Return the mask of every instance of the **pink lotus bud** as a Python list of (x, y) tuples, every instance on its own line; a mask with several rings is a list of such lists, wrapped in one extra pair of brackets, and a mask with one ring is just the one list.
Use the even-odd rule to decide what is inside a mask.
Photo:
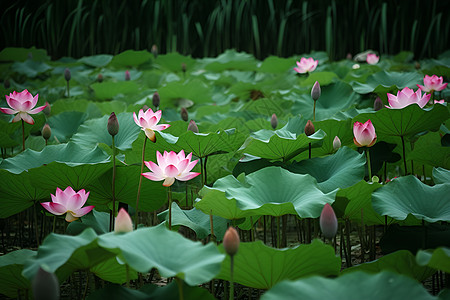
[(377, 97), (374, 102), (374, 110), (377, 111), (378, 111), (383, 108), (383, 103), (380, 97)]
[(184, 121), (188, 121), (188, 117), (189, 118), (187, 109), (184, 107), (181, 108), (180, 116), (181, 114), (181, 119)]
[(195, 133), (199, 133), (199, 130), (197, 125), (195, 121), (194, 120), (190, 120), (189, 124), (187, 128), (188, 131), (191, 131)]
[(318, 81), (316, 81), (311, 90), (311, 96), (314, 101), (317, 101), (321, 95), (321, 90), (320, 85)]
[(40, 266), (32, 282), (33, 299), (38, 300), (60, 300), (60, 288), (58, 279), (54, 273), (46, 271)]
[(330, 239), (334, 238), (337, 232), (338, 226), (338, 221), (335, 214), (333, 209), (330, 204), (326, 203), (323, 209), (320, 216), (320, 226), (322, 233), (324, 237)]
[(47, 124), (45, 124), (42, 130), (42, 135), (45, 140), (49, 140), (51, 136), (51, 129), (49, 125)]
[(224, 236), (223, 241), (223, 245), (225, 250), (228, 255), (233, 256), (237, 253), (239, 248), (240, 240), (238, 233), (235, 228), (230, 226), (227, 230)]
[(341, 142), (338, 136), (335, 136), (334, 140), (333, 141), (333, 149), (336, 150), (340, 148), (341, 146)]
[(97, 79), (97, 80), (99, 83), (103, 82), (103, 75), (102, 74), (98, 74)]
[(125, 73), (125, 81), (129, 81), (131, 79), (130, 74), (128, 70), (126, 70)]
[(375, 129), (369, 118), (364, 124), (359, 122), (355, 122), (353, 128), (354, 138), (354, 142), (356, 146), (361, 147), (365, 146), (370, 147), (374, 145), (376, 141), (377, 138), (376, 134)]
[(129, 232), (133, 231), (133, 226), (131, 218), (127, 212), (124, 208), (121, 208), (115, 220), (115, 222), (114, 229), (115, 233), (122, 233)]
[(46, 105), (43, 111), (44, 113), (47, 117), (50, 116), (51, 112), (51, 105), (47, 102), (44, 104)]
[(375, 54), (370, 53), (368, 54), (367, 55), (366, 62), (371, 65), (377, 64), (379, 60), (379, 56), (378, 56)]
[(64, 72), (64, 77), (66, 81), (70, 81), (71, 77), (71, 73), (70, 69), (66, 68)]
[(185, 63), (182, 63), (181, 66), (182, 72), (185, 73), (186, 73), (187, 68)]
[(160, 103), (160, 96), (158, 92), (155, 92), (152, 98), (152, 102), (154, 107), (157, 108), (155, 107), (159, 107)]
[(114, 112), (112, 112), (108, 120), (107, 125), (107, 129), (110, 135), (113, 136), (117, 135), (117, 134), (119, 130), (119, 125), (118, 120)]
[(151, 49), (151, 53), (154, 55), (155, 59), (157, 58), (158, 54), (158, 47), (155, 45), (153, 45)]
[(271, 118), (271, 125), (274, 130), (275, 130), (278, 124), (278, 120), (276, 114), (273, 114)]
[(10, 83), (9, 79), (5, 79), (3, 83), (4, 84), (4, 88), (7, 89), (11, 88), (10, 87)]
[(309, 136), (315, 133), (315, 129), (313, 123), (312, 124), (311, 120), (308, 120), (304, 130), (306, 135)]

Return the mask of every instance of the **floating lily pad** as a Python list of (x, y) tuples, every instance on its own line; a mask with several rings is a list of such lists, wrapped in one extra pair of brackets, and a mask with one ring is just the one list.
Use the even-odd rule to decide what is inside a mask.
[(20, 298), (18, 293), (25, 294), (21, 291), (25, 290), (29, 290), (31, 287), (31, 282), (26, 278), (21, 275), (25, 261), (35, 256), (37, 252), (27, 249), (21, 249), (9, 253), (0, 257), (0, 294), (6, 295), (7, 297), (14, 298)]

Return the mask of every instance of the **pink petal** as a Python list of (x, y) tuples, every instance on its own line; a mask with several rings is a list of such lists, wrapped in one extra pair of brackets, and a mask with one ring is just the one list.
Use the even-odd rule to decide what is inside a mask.
[(27, 123), (33, 125), (34, 123), (34, 119), (27, 113), (23, 112), (19, 112), (18, 117), (19, 115), (21, 119), (22, 119)]
[(158, 120), (155, 116), (152, 116), (152, 117), (148, 119), (147, 124), (148, 125), (147, 128), (149, 128), (153, 129), (153, 127), (157, 124)]
[(135, 112), (133, 112), (133, 117), (136, 124), (140, 127), (142, 127), (139, 121), (138, 120), (138, 119)]
[(9, 101), (7, 101), (9, 106), (14, 109), (20, 111), (22, 111), (22, 103), (13, 98), (9, 98)]
[(149, 172), (145, 172), (147, 173), (142, 173), (141, 175), (148, 179), (152, 180), (153, 181), (160, 181), (165, 179), (167, 177), (161, 176), (157, 176), (156, 174)]
[(14, 114), (18, 113), (18, 111), (8, 108), (0, 108), (0, 111), (7, 114)]
[(114, 230), (116, 233), (125, 232), (129, 232), (133, 231), (133, 224), (131, 219), (129, 215), (125, 209), (121, 208), (115, 220)]
[(33, 109), (28, 112), (30, 114), (34, 114), (38, 113), (42, 111), (46, 108), (47, 104), (46, 105), (38, 107)]
[(176, 166), (177, 165), (179, 161), (178, 160), (177, 154), (173, 151), (172, 151), (170, 152), (169, 152), (167, 156), (165, 162), (166, 160), (166, 165), (172, 165)]
[[(166, 167), (165, 157), (158, 151), (156, 153), (157, 162), (160, 168), (163, 169)], [(165, 155), (168, 152), (164, 152)]]
[(73, 216), (78, 218), (83, 216), (90, 212), (96, 206), (86, 206), (79, 209), (72, 211), (73, 215)]
[(68, 211), (74, 211), (79, 209), (83, 206), (85, 201), (77, 194), (75, 194), (69, 198), (65, 206)]
[(180, 172), (178, 168), (175, 166), (171, 164), (165, 168), (164, 172), (167, 177), (173, 177), (177, 176)]
[(200, 173), (194, 172), (190, 172), (186, 174), (184, 174), (181, 176), (176, 176), (175, 178), (181, 181), (187, 181), (199, 175), (200, 175)]
[(141, 124), (140, 126), (144, 128), (151, 128), (151, 126), (149, 126), (149, 124), (145, 118), (140, 117), (139, 119), (139, 123)]
[(162, 170), (158, 165), (151, 161), (147, 161), (149, 162), (144, 162), (147, 167), (157, 176), (163, 176), (164, 174)]
[(154, 128), (153, 129), (157, 131), (161, 131), (166, 129), (170, 127), (170, 125), (168, 124), (161, 124), (154, 126)]
[(44, 202), (40, 204), (48, 211), (53, 214), (57, 215), (61, 215), (65, 213), (67, 211), (64, 206), (57, 203), (48, 202)]

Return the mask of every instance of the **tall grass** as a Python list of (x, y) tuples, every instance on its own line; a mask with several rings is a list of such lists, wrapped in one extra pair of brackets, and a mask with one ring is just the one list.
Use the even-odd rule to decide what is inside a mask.
[(27, 47), (34, 46), (46, 49), (53, 58), (68, 56), (78, 57), (103, 53), (115, 54), (127, 49), (150, 49), (153, 44), (158, 45), (160, 53), (175, 51), (196, 56), (213, 56), (231, 48), (252, 53), (260, 59), (270, 55), (288, 56), (322, 50), (328, 52), (331, 58), (340, 59), (351, 53), (372, 49), (382, 54), (393, 54), (403, 50), (413, 51), (417, 58), (436, 56), (449, 48), (450, 19), (442, 14), (450, 9), (450, 1), (396, 0), (318, 0), (314, 1), (272, 0), (218, 0), (214, 1), (192, 0), (145, 0), (139, 1), (103, 0), (39, 0), (33, 1), (19, 0), (4, 8), (0, 16), (0, 26), (3, 46)]

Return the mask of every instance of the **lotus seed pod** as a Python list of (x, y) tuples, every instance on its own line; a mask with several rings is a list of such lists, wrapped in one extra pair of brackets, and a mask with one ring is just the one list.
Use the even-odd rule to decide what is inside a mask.
[(321, 95), (321, 90), (320, 85), (318, 81), (316, 81), (312, 88), (311, 92), (311, 96), (314, 101), (317, 101)]
[(99, 83), (103, 82), (103, 75), (102, 74), (98, 74), (97, 79), (97, 80)]
[(240, 240), (238, 233), (234, 227), (229, 227), (226, 232), (223, 239), (223, 245), (225, 250), (228, 255), (233, 256), (237, 253), (239, 248)]
[(117, 134), (119, 130), (119, 123), (117, 118), (114, 112), (112, 112), (108, 120), (107, 125), (107, 129), (110, 135), (113, 136), (117, 135)]
[(121, 208), (115, 220), (115, 222), (114, 229), (115, 233), (122, 233), (129, 232), (133, 231), (133, 226), (131, 218), (127, 212), (124, 208)]
[(335, 214), (333, 209), (330, 204), (326, 203), (321, 213), (320, 218), (320, 226), (322, 233), (324, 237), (330, 239), (334, 238), (337, 232), (338, 226), (338, 222)]
[(151, 49), (151, 53), (154, 55), (155, 59), (157, 58), (158, 54), (158, 47), (154, 44)]
[(188, 131), (191, 131), (195, 133), (199, 133), (199, 130), (197, 125), (195, 121), (194, 120), (190, 120), (189, 124), (187, 128)]
[(9, 79), (5, 79), (3, 83), (4, 84), (4, 88), (7, 89), (11, 88), (10, 87), (10, 83)]
[(42, 135), (45, 140), (49, 140), (51, 136), (51, 129), (49, 125), (47, 124), (45, 124), (42, 130)]
[(64, 77), (66, 81), (70, 81), (71, 79), (71, 73), (70, 69), (66, 68), (64, 72)]
[(149, 106), (145, 104), (144, 104), (142, 109), (143, 109), (144, 112), (148, 110), (149, 108)]
[(127, 69), (125, 72), (125, 81), (129, 81), (131, 79), (130, 74), (130, 73)]
[(60, 299), (60, 290), (59, 283), (58, 279), (54, 273), (48, 272), (41, 267), (40, 266), (33, 280), (32, 285), (33, 295), (35, 300), (56, 300)]
[(383, 108), (383, 103), (380, 97), (377, 97), (374, 102), (374, 110), (377, 111)]
[(188, 121), (188, 117), (189, 118), (187, 109), (184, 107), (181, 108), (180, 116), (181, 114), (181, 119), (184, 121)]
[(154, 107), (159, 107), (160, 103), (160, 97), (158, 92), (155, 92), (152, 98), (152, 102)]
[(278, 124), (278, 120), (276, 114), (273, 114), (271, 118), (271, 125), (274, 130), (275, 130)]
[(313, 123), (312, 124), (311, 120), (308, 120), (304, 130), (306, 135), (309, 136), (315, 133), (315, 129)]
[(341, 146), (341, 142), (338, 136), (335, 136), (334, 140), (333, 141), (333, 149), (336, 150), (340, 148)]
[(50, 116), (51, 112), (51, 106), (47, 101), (45, 104), (46, 106), (43, 111), (44, 113), (47, 117)]
[(185, 63), (183, 62), (181, 65), (182, 72), (185, 73), (186, 73), (187, 67)]

